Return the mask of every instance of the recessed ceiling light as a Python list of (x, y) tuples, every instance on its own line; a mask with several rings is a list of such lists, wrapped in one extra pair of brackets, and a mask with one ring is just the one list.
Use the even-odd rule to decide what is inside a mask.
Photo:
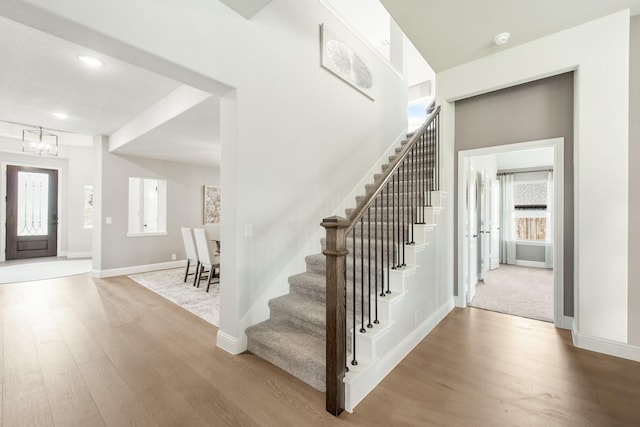
[(54, 112), (51, 114), (57, 118), (62, 119), (67, 119), (69, 117), (66, 113), (62, 112)]
[(103, 66), (104, 66), (104, 62), (94, 57), (85, 55), (80, 55), (82, 56), (78, 56), (78, 59), (85, 65), (90, 68), (99, 68)]
[(504, 32), (497, 35), (493, 38), (493, 43), (498, 46), (499, 46), (503, 45), (507, 43), (510, 37), (510, 33), (506, 32)]

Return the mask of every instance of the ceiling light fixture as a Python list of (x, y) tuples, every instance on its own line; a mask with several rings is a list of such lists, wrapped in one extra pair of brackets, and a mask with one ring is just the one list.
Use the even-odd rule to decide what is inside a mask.
[(68, 118), (69, 117), (66, 113), (62, 112), (53, 112), (52, 115), (57, 118), (59, 119), (63, 119), (63, 120)]
[(22, 132), (22, 151), (33, 154), (42, 155), (58, 156), (58, 136), (43, 130), (40, 126), (38, 130), (29, 129)]
[(499, 46), (503, 45), (507, 43), (510, 37), (510, 33), (506, 32), (504, 32), (497, 35), (493, 38), (493, 43), (498, 46)]
[(78, 56), (78, 59), (85, 65), (90, 68), (99, 68), (104, 66), (104, 62), (94, 57), (86, 55), (80, 55), (82, 56)]

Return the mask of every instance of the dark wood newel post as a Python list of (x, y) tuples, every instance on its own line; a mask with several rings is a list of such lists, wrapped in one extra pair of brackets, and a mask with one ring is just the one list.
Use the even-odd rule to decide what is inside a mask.
[(321, 224), (326, 230), (326, 250), (322, 253), (326, 254), (326, 410), (334, 416), (340, 415), (344, 408), (344, 385), (343, 381), (345, 373), (346, 357), (345, 339), (346, 333), (346, 326), (345, 287), (346, 283), (345, 258), (347, 254), (345, 233), (350, 221), (342, 217), (335, 216), (325, 218)]

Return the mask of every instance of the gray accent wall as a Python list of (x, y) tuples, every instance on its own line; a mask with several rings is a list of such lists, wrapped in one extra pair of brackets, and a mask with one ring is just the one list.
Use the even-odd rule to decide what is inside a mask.
[(628, 315), (629, 319), (628, 330), (628, 342), (633, 345), (640, 346), (640, 190), (638, 186), (640, 182), (640, 15), (631, 18), (630, 25), (630, 83), (629, 94), (630, 98), (629, 119), (629, 217), (628, 264), (628, 275), (629, 279), (628, 288)]
[[(98, 171), (101, 179), (96, 179), (100, 186), (99, 194), (101, 198), (98, 208), (99, 218), (94, 217), (94, 221), (100, 221), (100, 250), (99, 261), (94, 260), (94, 269), (103, 271), (129, 267), (171, 262), (171, 254), (177, 254), (177, 260), (186, 260), (180, 227), (201, 227), (203, 222), (202, 201), (203, 184), (219, 185), (219, 169), (215, 167), (206, 167), (173, 162), (113, 154), (108, 151), (108, 138), (96, 138), (94, 147), (100, 160)], [(157, 236), (127, 237), (128, 221), (128, 195), (129, 177), (138, 177), (156, 179), (163, 179), (167, 181), (167, 235)], [(106, 224), (106, 217), (111, 217), (111, 224)]]
[[(573, 181), (573, 164), (574, 92), (573, 73), (571, 72), (496, 91), (455, 102), (455, 148), (456, 158), (459, 151), (553, 138), (564, 137), (564, 193), (565, 197), (564, 218), (564, 315), (573, 317), (574, 307), (574, 266)], [(457, 202), (454, 208), (454, 218), (457, 218)], [(457, 181), (457, 161), (454, 175)], [(453, 274), (457, 275), (457, 265)], [(457, 287), (457, 277), (453, 277)], [(457, 246), (457, 235), (454, 239)], [(457, 188), (457, 182), (453, 185)]]
[(539, 245), (523, 243), (516, 243), (516, 260), (523, 261), (539, 262), (544, 263), (545, 261), (545, 245)]

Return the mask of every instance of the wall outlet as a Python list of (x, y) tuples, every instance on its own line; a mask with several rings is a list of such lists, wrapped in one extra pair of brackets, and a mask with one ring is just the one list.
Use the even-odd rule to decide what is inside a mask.
[(175, 254), (171, 254), (171, 260), (175, 260), (177, 259), (177, 255)]
[(244, 236), (247, 237), (252, 237), (253, 235), (253, 229), (252, 224), (245, 224), (244, 227)]
[(112, 217), (106, 217), (105, 219), (105, 223), (108, 224), (112, 224)]

